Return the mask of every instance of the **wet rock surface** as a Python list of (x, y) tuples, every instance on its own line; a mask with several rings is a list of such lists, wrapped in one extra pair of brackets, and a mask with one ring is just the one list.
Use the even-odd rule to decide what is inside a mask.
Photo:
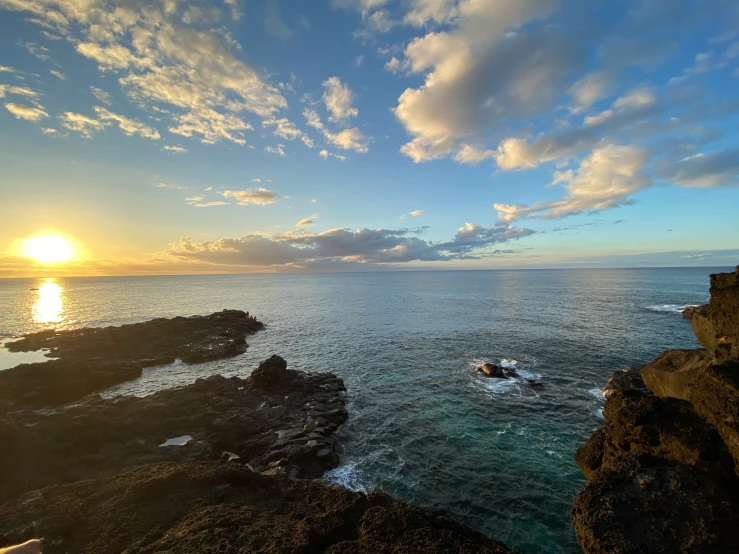
[[(248, 464), (254, 471), (297, 477), (317, 477), (338, 463), (333, 432), (348, 418), (341, 392), (345, 391), (343, 381), (330, 373), (309, 374), (287, 369), (285, 360), (275, 355), (255, 370), (257, 377), (238, 378), (210, 377), (187, 386), (166, 390), (143, 398), (130, 396), (107, 399), (94, 397), (50, 411), (19, 410), (6, 414), (0, 421), (0, 501), (24, 492), (55, 484), (111, 475), (151, 462), (220, 460), (225, 451), (235, 464)], [(183, 446), (160, 446), (168, 439), (186, 435), (193, 437)]]
[(35, 534), (44, 535), (44, 554), (78, 553), (83, 554), (139, 554), (159, 552), (236, 554), (257, 552), (274, 554), (283, 553), (371, 554), (512, 553), (505, 546), (466, 527), (426, 510), (408, 505), (383, 494), (363, 495), (318, 481), (292, 480), (260, 475), (236, 463), (168, 463), (147, 465), (131, 472), (105, 478), (51, 487), (25, 495), (0, 507), (0, 540), (7, 545)]
[(519, 375), (514, 368), (509, 368), (496, 364), (486, 362), (476, 368), (476, 371), (487, 377), (494, 378), (501, 378), (506, 379), (519, 377)]
[(735, 273), (711, 275), (711, 302), (706, 306), (696, 308), (690, 315), (696, 336), (705, 349), (667, 351), (642, 369), (642, 387), (634, 375), (629, 379), (617, 375), (604, 408), (605, 422), (577, 452), (575, 459), (589, 482), (577, 498), (571, 514), (578, 540), (586, 553), (722, 553), (735, 551), (739, 538), (739, 372), (739, 270)]
[(6, 344), (7, 349), (14, 352), (50, 349), (50, 355), (58, 359), (34, 364), (24, 364), (0, 373), (0, 412), (17, 408), (35, 408), (60, 405), (75, 400), (118, 383), (137, 378), (141, 373), (141, 368), (169, 364), (179, 359), (187, 363), (199, 363), (239, 355), (246, 351), (247, 345), (245, 337), (263, 328), (263, 324), (247, 313), (239, 310), (225, 310), (206, 316), (164, 318), (116, 327), (88, 328), (56, 332), (52, 330), (26, 335), (22, 339)]

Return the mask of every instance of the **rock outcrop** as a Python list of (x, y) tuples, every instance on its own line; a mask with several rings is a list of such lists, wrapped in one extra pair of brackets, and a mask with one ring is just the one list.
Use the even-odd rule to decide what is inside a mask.
[(614, 375), (604, 410), (605, 422), (577, 452), (575, 458), (589, 482), (577, 498), (571, 514), (578, 540), (586, 553), (722, 553), (735, 551), (739, 541), (739, 369), (739, 267), (736, 273), (711, 275), (711, 302), (691, 313), (693, 329), (704, 349), (667, 351), (642, 369), (643, 387), (635, 376), (625, 377), (622, 371)]
[(456, 553), (514, 554), (502, 544), (430, 511), (408, 505), (383, 494), (363, 495), (318, 481), (294, 480), (259, 475), (238, 464), (213, 462), (209, 463), (168, 463), (148, 465), (124, 474), (52, 487), (24, 495), (0, 508), (0, 545), (20, 542), (36, 534), (44, 537), (44, 554), (113, 554), (140, 554), (162, 552), (185, 554), (238, 554), (256, 552), (268, 554), (375, 554), (429, 554)]
[(52, 330), (29, 334), (17, 341), (7, 343), (8, 350), (15, 352), (49, 349), (50, 355), (59, 359), (33, 364), (24, 364), (0, 373), (0, 413), (12, 409), (50, 407), (80, 399), (89, 394), (142, 375), (140, 368), (173, 363), (177, 359), (190, 363), (199, 363), (243, 354), (247, 347), (245, 337), (263, 328), (263, 324), (245, 312), (237, 310), (224, 310), (207, 316), (164, 318), (116, 327), (88, 328), (56, 332)]
[(514, 368), (509, 368), (496, 364), (487, 362), (477, 367), (476, 371), (487, 377), (494, 378), (501, 378), (506, 379), (519, 377), (518, 373), (516, 372)]
[(691, 319), (698, 313), (703, 313), (706, 309), (708, 305), (701, 305), (697, 306), (689, 306), (683, 309), (681, 313), (684, 318)]
[[(339, 462), (333, 433), (347, 418), (342, 395), (344, 383), (331, 373), (308, 374), (288, 369), (282, 357), (274, 356), (261, 364), (255, 376), (244, 379), (215, 376), (198, 380), (191, 385), (162, 391), (143, 398), (130, 396), (107, 399), (95, 397), (51, 411), (22, 410), (8, 413), (0, 422), (0, 500), (50, 485), (111, 475), (151, 462), (219, 460), (224, 454), (238, 464), (249, 464), (254, 471), (298, 477), (316, 478)], [(184, 436), (192, 437), (184, 446), (161, 446), (169, 439)]]

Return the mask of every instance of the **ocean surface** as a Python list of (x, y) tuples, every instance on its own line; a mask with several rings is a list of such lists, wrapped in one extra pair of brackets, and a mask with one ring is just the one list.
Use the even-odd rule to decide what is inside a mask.
[[(226, 308), (245, 309), (266, 323), (266, 329), (249, 338), (248, 353), (236, 358), (192, 366), (181, 363), (146, 370), (141, 379), (107, 390), (104, 395), (144, 395), (212, 374), (247, 376), (259, 361), (274, 353), (281, 354), (292, 368), (308, 371), (331, 371), (343, 378), (348, 389), (349, 422), (340, 430), (342, 465), (323, 478), (356, 490), (380, 489), (405, 500), (438, 511), (524, 552), (579, 553), (568, 512), (584, 480), (572, 459), (575, 451), (603, 421), (600, 389), (613, 371), (648, 361), (665, 349), (698, 347), (689, 324), (679, 313), (681, 307), (708, 302), (708, 275), (728, 268), (682, 268), (678, 269), (602, 269), (413, 272), (303, 275), (193, 276), (41, 279), (0, 279), (0, 343), (23, 333), (54, 327), (60, 329), (121, 324), (177, 315), (205, 314)], [(523, 379), (511, 381), (483, 378), (473, 368), (485, 360), (516, 367)], [(13, 356), (0, 347), (0, 369), (42, 358), (44, 353)]]

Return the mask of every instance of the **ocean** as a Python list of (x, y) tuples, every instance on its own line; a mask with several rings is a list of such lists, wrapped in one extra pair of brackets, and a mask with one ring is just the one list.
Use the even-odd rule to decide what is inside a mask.
[[(59, 329), (122, 324), (178, 315), (206, 314), (226, 308), (247, 310), (266, 324), (266, 329), (247, 339), (251, 347), (240, 357), (192, 366), (182, 363), (146, 369), (142, 378), (104, 391), (105, 397), (126, 394), (144, 395), (212, 374), (247, 376), (258, 363), (272, 354), (281, 354), (295, 370), (334, 372), (347, 383), (349, 420), (340, 431), (342, 463), (323, 478), (359, 491), (381, 490), (415, 504), (431, 508), (524, 552), (579, 553), (568, 513), (584, 479), (572, 459), (575, 451), (603, 421), (601, 388), (613, 371), (648, 361), (665, 349), (698, 347), (688, 321), (680, 316), (681, 307), (708, 302), (709, 274), (732, 268), (653, 269), (609, 269), (389, 272), (311, 275), (176, 276), (42, 279), (0, 279), (0, 344), (20, 334), (55, 327)], [(475, 373), (475, 366), (486, 360), (517, 368), (521, 380), (490, 380)], [(0, 347), (0, 369), (42, 358), (42, 354), (10, 354)]]

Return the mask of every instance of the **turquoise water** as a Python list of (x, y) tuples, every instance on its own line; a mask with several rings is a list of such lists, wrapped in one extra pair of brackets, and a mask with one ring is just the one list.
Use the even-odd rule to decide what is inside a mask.
[[(525, 552), (578, 552), (568, 514), (575, 495), (584, 482), (572, 458), (575, 450), (602, 421), (599, 389), (614, 370), (650, 360), (664, 349), (697, 347), (688, 322), (679, 315), (679, 307), (708, 301), (708, 274), (725, 268), (676, 269), (560, 270), (366, 273), (360, 274), (89, 278), (46, 280), (0, 280), (0, 338), (53, 326), (64, 328), (118, 324), (176, 315), (203, 314), (226, 308), (246, 309), (266, 323), (266, 330), (248, 339), (251, 348), (242, 357), (194, 366), (180, 363), (146, 370), (142, 378), (107, 391), (106, 395), (149, 393), (214, 373), (246, 376), (261, 359), (278, 352), (297, 370), (334, 372), (347, 382), (350, 419), (340, 432), (343, 447), (342, 465), (325, 478), (359, 490), (381, 489), (402, 499), (439, 511)], [(507, 383), (478, 376), (473, 367), (481, 361), (502, 362), (517, 367), (522, 375), (541, 381), (541, 387), (531, 387), (522, 380)], [(11, 358), (0, 356), (7, 366)]]

